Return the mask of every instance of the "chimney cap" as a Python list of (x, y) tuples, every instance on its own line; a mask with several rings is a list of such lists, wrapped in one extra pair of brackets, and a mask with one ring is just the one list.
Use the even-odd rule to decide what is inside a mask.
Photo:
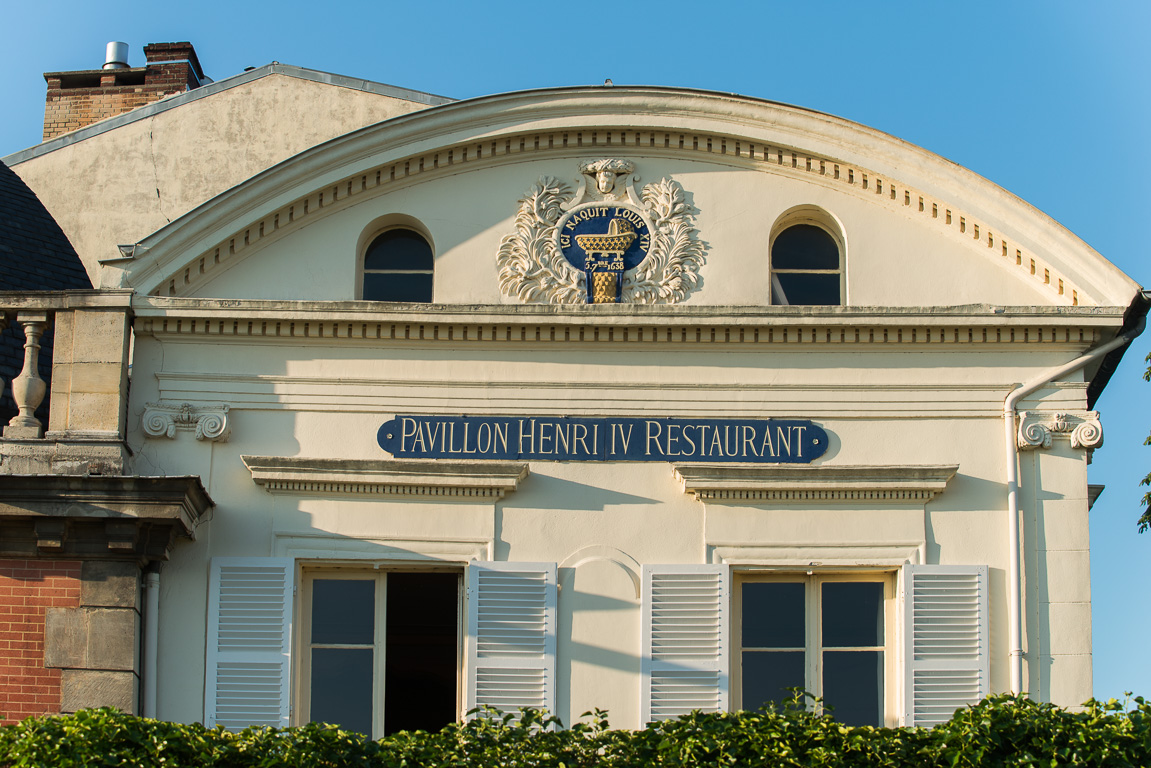
[(197, 78), (202, 80), (206, 79), (192, 43), (185, 41), (171, 42), (150, 43), (144, 46), (144, 52), (148, 64), (159, 63), (168, 61), (185, 60), (189, 62)]
[(128, 44), (124, 42), (107, 42), (105, 61), (102, 68), (106, 70), (113, 69), (125, 69), (129, 68), (128, 62), (129, 48)]

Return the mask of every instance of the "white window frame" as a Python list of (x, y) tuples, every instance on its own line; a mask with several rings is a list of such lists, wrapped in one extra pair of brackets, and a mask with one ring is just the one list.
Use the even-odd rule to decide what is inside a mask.
[[(426, 301), (419, 301), (414, 303), (433, 303), (435, 294), (435, 247), (432, 239), (422, 226), (417, 226), (415, 222), (406, 222), (402, 221), (386, 226), (375, 231), (366, 241), (360, 249), (358, 260), (358, 266), (356, 294), (358, 300), (375, 301), (383, 301), (378, 299), (369, 299), (364, 297), (365, 276), (378, 274), (387, 275), (415, 274), (432, 276), (433, 282), (431, 294)], [(367, 268), (366, 263), (368, 252), (378, 239), (395, 230), (401, 230), (413, 233), (423, 239), (430, 251), (434, 263), (431, 269), (389, 269)]]
[[(825, 209), (812, 205), (801, 205), (790, 209), (778, 218), (772, 228), (769, 239), (768, 260), (770, 282), (768, 303), (777, 306), (791, 305), (787, 298), (777, 275), (782, 274), (837, 274), (839, 281), (839, 302), (835, 305), (814, 305), (818, 306), (848, 306), (846, 273), (847, 269), (847, 244), (843, 226), (837, 217)], [(831, 237), (838, 250), (838, 265), (836, 269), (821, 268), (817, 269), (786, 268), (775, 269), (775, 244), (778, 237), (786, 230), (799, 225), (810, 225), (822, 230)], [(777, 295), (785, 299), (781, 304), (776, 304), (773, 298)]]
[(391, 573), (454, 573), (458, 576), (457, 597), (457, 626), (455, 719), (459, 722), (462, 712), (464, 669), (464, 637), (465, 569), (463, 565), (431, 566), (413, 563), (390, 563), (386, 565), (358, 563), (323, 563), (311, 564), (304, 562), (300, 567), (296, 612), (296, 646), (299, 650), (294, 671), (294, 726), (310, 723), (311, 688), (311, 655), (312, 584), (317, 579), (369, 580), (376, 582), (373, 651), (372, 738), (378, 739), (384, 735), (386, 648), (386, 610), (387, 576)]
[(819, 698), (823, 696), (821, 629), (821, 584), (839, 582), (882, 582), (884, 606), (884, 681), (882, 725), (892, 727), (899, 723), (900, 665), (898, 572), (893, 570), (806, 572), (771, 571), (740, 569), (735, 572), (733, 581), (731, 638), (733, 651), (731, 680), (733, 708), (742, 710), (742, 667), (744, 648), (742, 644), (742, 621), (743, 611), (742, 588), (744, 584), (760, 582), (779, 582), (801, 583), (805, 584), (805, 689)]

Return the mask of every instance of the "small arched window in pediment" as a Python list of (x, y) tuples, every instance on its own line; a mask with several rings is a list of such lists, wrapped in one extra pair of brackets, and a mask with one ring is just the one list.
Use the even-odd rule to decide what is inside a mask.
[(777, 305), (843, 305), (843, 261), (841, 244), (824, 228), (812, 223), (797, 223), (782, 229), (775, 237), (771, 246), (771, 303)]
[(407, 228), (393, 228), (383, 232), (370, 243), (365, 252), (363, 264), (362, 299), (369, 301), (408, 302), (431, 302), (433, 293), (434, 259), (431, 245), (420, 233)]

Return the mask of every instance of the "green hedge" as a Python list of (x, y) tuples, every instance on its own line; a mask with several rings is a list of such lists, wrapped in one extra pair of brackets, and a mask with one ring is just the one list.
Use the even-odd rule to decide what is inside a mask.
[(983, 766), (1151, 766), (1151, 707), (1139, 696), (1127, 703), (1090, 701), (1082, 711), (1072, 712), (1022, 697), (996, 696), (956, 713), (951, 721), (932, 729), (847, 727), (828, 717), (793, 708), (719, 714), (694, 714), (636, 731), (611, 730), (601, 712), (567, 730), (551, 727), (559, 722), (529, 710), (520, 717), (480, 718), (448, 726), (438, 733), (404, 732), (376, 741), (334, 727), (314, 724), (284, 730), (251, 728), (238, 733), (134, 717), (110, 709), (88, 710), (69, 716), (33, 718), (0, 729), (0, 767), (187, 766), (229, 768), (315, 767), (432, 768), (628, 768), (719, 766), (921, 767), (960, 768)]

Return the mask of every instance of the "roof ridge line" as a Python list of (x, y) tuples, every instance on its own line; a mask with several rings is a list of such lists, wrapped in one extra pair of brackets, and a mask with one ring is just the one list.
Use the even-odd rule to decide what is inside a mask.
[(176, 95), (167, 97), (59, 136), (31, 147), (0, 157), (0, 161), (10, 167), (140, 120), (148, 118), (202, 98), (252, 82), (273, 74), (280, 74), (299, 79), (353, 89), (433, 106), (455, 102), (454, 99), (364, 79), (351, 77), (277, 62), (273, 62), (264, 66), (248, 70)]

